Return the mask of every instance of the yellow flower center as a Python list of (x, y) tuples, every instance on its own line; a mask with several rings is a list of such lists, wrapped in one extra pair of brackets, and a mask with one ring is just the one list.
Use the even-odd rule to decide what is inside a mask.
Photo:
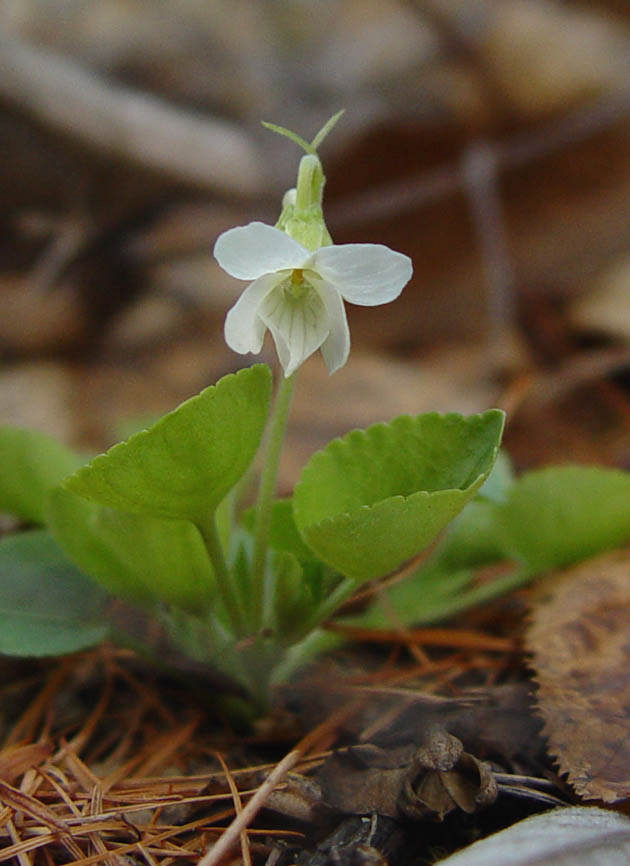
[(283, 287), (286, 293), (294, 300), (302, 300), (312, 288), (309, 282), (306, 281), (302, 269), (293, 269), (289, 277), (285, 282)]

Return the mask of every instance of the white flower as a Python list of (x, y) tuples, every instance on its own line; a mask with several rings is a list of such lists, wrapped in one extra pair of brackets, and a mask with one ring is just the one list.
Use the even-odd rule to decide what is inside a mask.
[(409, 258), (382, 245), (368, 244), (329, 245), (312, 252), (280, 230), (259, 222), (225, 231), (217, 240), (213, 253), (221, 267), (234, 278), (252, 281), (229, 312), (225, 324), (225, 340), (233, 350), (240, 353), (260, 353), (267, 328), (271, 331), (285, 376), (290, 375), (312, 354), (319, 349), (330, 374), (346, 363), (351, 344), (343, 300), (359, 305), (370, 306), (386, 303), (397, 298), (412, 275), (412, 266)]

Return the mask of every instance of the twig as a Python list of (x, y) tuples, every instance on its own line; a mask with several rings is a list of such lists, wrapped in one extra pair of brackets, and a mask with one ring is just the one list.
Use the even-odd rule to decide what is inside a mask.
[(466, 629), (428, 628), (408, 628), (403, 633), (395, 630), (373, 629), (356, 627), (342, 623), (330, 623), (326, 628), (344, 633), (353, 639), (376, 643), (385, 643), (410, 640), (419, 645), (466, 649), (472, 649), (510, 653), (516, 650), (516, 642), (509, 638), (501, 638)]
[(241, 812), (212, 847), (199, 862), (197, 866), (217, 866), (239, 838), (241, 834), (264, 805), (273, 789), (298, 762), (302, 756), (303, 751), (297, 748), (288, 753), (276, 766)]
[(258, 812), (266, 803), (275, 786), (279, 784), (285, 776), (301, 759), (309, 751), (326, 736), (354, 714), (362, 704), (363, 699), (359, 698), (342, 707), (300, 740), (297, 744), (274, 768), (247, 804), (225, 831), (217, 842), (206, 853), (196, 866), (217, 866), (236, 842), (243, 831), (247, 828)]
[[(217, 750), (214, 753), (222, 768), (229, 786), (231, 795), (234, 803), (235, 811), (237, 816), (241, 814), (243, 810), (242, 801), (237, 785), (222, 755)], [(244, 866), (252, 866), (252, 860), (250, 846), (245, 827), (240, 834), (241, 844), (241, 853)]]
[(462, 173), (486, 281), (486, 310), (489, 330), (488, 334), (489, 352), (492, 367), (500, 364), (506, 341), (516, 321), (515, 280), (499, 189), (497, 155), (496, 150), (484, 142), (478, 142), (466, 149), (462, 159)]
[[(528, 388), (520, 396), (520, 400), (511, 406), (514, 415), (523, 403), (530, 403), (538, 407), (556, 402), (577, 388), (603, 380), (608, 376), (630, 370), (630, 350), (626, 345), (582, 352), (567, 359), (559, 368), (552, 372), (546, 371), (538, 376), (531, 376), (528, 382)], [(630, 410), (627, 399), (622, 398), (614, 404), (624, 424), (630, 423)]]
[(0, 40), (0, 98), (49, 127), (73, 138), (94, 149), (166, 174), (181, 181), (221, 192), (249, 196), (259, 194), (265, 189), (260, 167), (261, 161), (252, 143), (241, 130), (229, 123), (171, 106), (160, 98), (108, 81), (72, 62), (50, 52), (21, 43), (13, 38)]
[(88, 237), (91, 226), (85, 226), (85, 215), (71, 214), (66, 219), (62, 220), (40, 256), (31, 270), (30, 279), (25, 286), (25, 290), (32, 294), (35, 302), (38, 296), (46, 293), (53, 287), (65, 269), (76, 256)]

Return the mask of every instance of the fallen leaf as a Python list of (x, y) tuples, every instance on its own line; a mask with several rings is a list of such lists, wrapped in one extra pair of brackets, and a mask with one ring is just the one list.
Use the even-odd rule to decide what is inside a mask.
[[(387, 767), (379, 766), (378, 754), (385, 751), (370, 745), (349, 748), (346, 752), (337, 752), (326, 761), (317, 775), (322, 791), (322, 799), (325, 805), (333, 809), (350, 814), (366, 814), (375, 813), (389, 817), (398, 817), (397, 801), (408, 770), (408, 766)], [(407, 760), (411, 759), (412, 750), (409, 751)]]
[(612, 803), (630, 796), (630, 549), (610, 552), (569, 569), (547, 587), (544, 598), (536, 605), (526, 638), (538, 684), (538, 707), (545, 723), (543, 731), (548, 740), (549, 751), (557, 760), (561, 772), (582, 797)]
[(353, 814), (376, 813), (390, 817), (404, 817), (416, 820), (431, 819), (440, 820), (455, 808), (471, 813), (495, 801), (498, 786), (487, 765), (464, 752), (462, 742), (436, 725), (427, 731), (424, 743), (416, 748), (413, 743), (390, 749), (384, 749), (373, 744), (360, 745), (338, 752), (326, 761), (318, 775), (324, 803), (330, 807)]
[(506, 829), (473, 844), (438, 862), (446, 866), (541, 866), (592, 866), (599, 864), (607, 866), (626, 866), (630, 859), (630, 820), (624, 816), (594, 807), (572, 807), (559, 809), (523, 820)]

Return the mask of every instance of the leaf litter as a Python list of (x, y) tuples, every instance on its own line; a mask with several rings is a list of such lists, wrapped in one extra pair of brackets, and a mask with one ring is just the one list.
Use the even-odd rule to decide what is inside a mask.
[[(282, 735), (280, 718), (259, 737), (242, 738), (216, 722), (216, 684), (208, 680), (207, 706), (178, 710), (191, 683), (173, 682), (139, 668), (128, 653), (103, 648), (39, 668), (39, 677), (25, 678), (25, 697), (12, 694), (13, 717), (0, 752), (3, 774), (0, 817), (1, 861), (61, 863), (73, 866), (129, 861), (165, 864), (193, 862), (218, 863), (223, 836), (225, 853), (238, 850), (239, 843), (258, 862), (280, 846), (297, 852), (336, 822), (349, 853), (361, 840), (373, 846), (378, 836), (385, 852), (399, 832), (400, 821), (380, 817), (376, 837), (347, 813), (358, 810), (346, 803), (326, 803), (324, 762), (369, 756), (376, 788), (389, 770), (398, 779), (402, 826), (422, 816), (438, 820), (450, 811), (472, 811), (502, 791), (519, 787), (533, 798), (546, 796), (535, 780), (515, 774), (524, 768), (494, 734), (492, 747), (471, 735), (477, 726), (492, 728), (480, 708), (493, 702), (513, 720), (527, 714), (526, 692), (520, 698), (494, 691), (495, 666), (491, 653), (509, 661), (513, 644), (464, 638), (459, 647), (455, 631), (453, 647), (439, 646), (440, 657), (423, 664), (386, 661), (379, 671), (338, 670), (334, 687), (327, 689), (308, 680), (278, 698), (281, 705), (290, 706), (306, 736)], [(306, 780), (309, 793), (315, 792), (314, 810), (297, 814), (293, 806)], [(451, 698), (440, 695), (439, 677), (450, 667)], [(457, 683), (469, 680), (473, 671), (484, 687), (465, 693)], [(504, 753), (496, 779), (485, 759)], [(250, 804), (264, 809), (252, 823)], [(411, 637), (421, 647), (421, 629)], [(364, 836), (347, 835), (354, 825)], [(434, 723), (446, 718), (445, 731)], [(199, 678), (196, 692), (203, 693), (204, 685)], [(357, 743), (353, 757), (348, 742)], [(209, 847), (215, 857), (203, 857)], [(271, 754), (272, 762), (258, 760)]]
[(569, 569), (542, 586), (540, 599), (533, 608), (531, 623), (525, 637), (538, 685), (537, 701), (550, 751), (557, 761), (560, 771), (582, 798), (613, 804), (630, 798), (630, 548), (607, 553)]
[[(466, 618), (466, 628), (390, 630), (390, 650), (384, 659), (382, 635), (357, 632), (351, 636), (362, 646), (320, 663), (309, 676), (278, 693), (279, 714), (264, 721), (256, 735), (243, 739), (216, 721), (217, 682), (190, 669), (198, 694), (208, 694), (193, 708), (184, 670), (174, 682), (147, 671), (126, 652), (102, 648), (38, 668), (24, 678), (25, 699), (14, 679), (2, 702), (15, 707), (0, 750), (0, 861), (63, 863), (75, 866), (133, 859), (151, 864), (218, 863), (240, 849), (256, 862), (317, 845), (314, 854), (293, 854), (300, 866), (353, 861), (361, 846), (377, 846), (381, 862), (395, 843), (407, 851), (409, 831), (400, 842), (399, 828), (422, 825), (422, 838), (441, 826), (463, 846), (472, 839), (456, 837), (470, 814), (487, 833), (541, 809), (572, 801), (547, 762), (540, 721), (533, 712), (530, 689), (517, 662), (519, 645), (514, 636), (522, 601), (516, 596)], [(627, 796), (628, 766), (623, 707), (628, 705), (628, 552), (617, 551), (568, 571), (539, 590), (526, 640), (536, 670), (537, 700), (550, 750), (579, 796), (613, 803)], [(374, 834), (362, 823), (369, 814), (379, 816)], [(378, 663), (365, 665), (368, 648)], [(335, 825), (332, 835), (316, 839)]]

